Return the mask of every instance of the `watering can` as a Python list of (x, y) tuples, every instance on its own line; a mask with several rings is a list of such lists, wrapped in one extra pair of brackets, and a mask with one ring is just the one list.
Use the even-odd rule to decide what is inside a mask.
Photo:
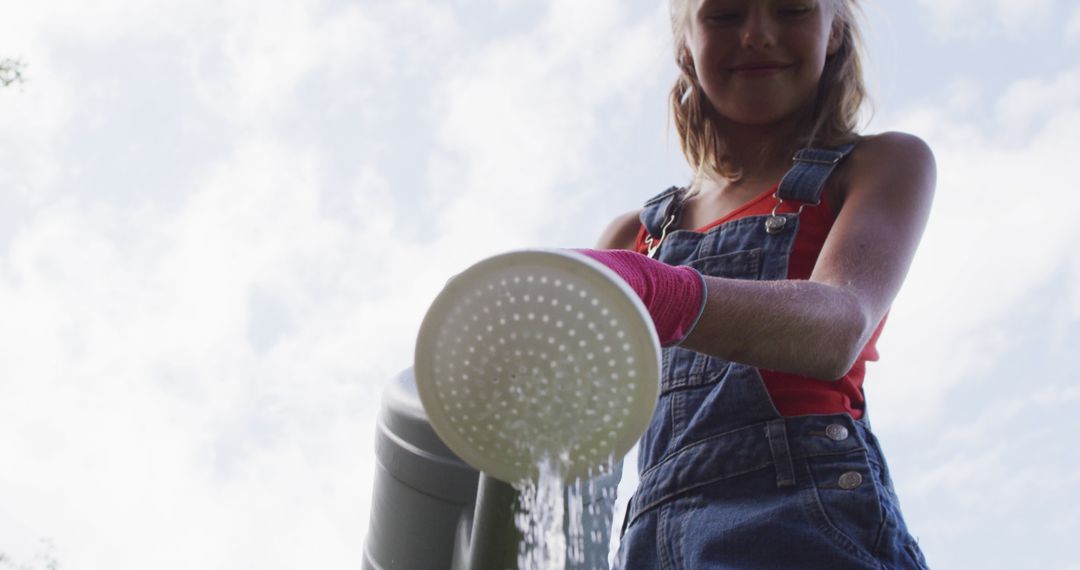
[(646, 310), (632, 290), (608, 268), (586, 256), (570, 251), (527, 250), (498, 255), (480, 262), (453, 278), (438, 296), (424, 319), (417, 343), (414, 367), (401, 373), (384, 393), (376, 440), (377, 464), (370, 524), (364, 550), (364, 569), (440, 569), (497, 570), (518, 569), (522, 536), (514, 517), (520, 510), (522, 485), (537, 479), (542, 466), (550, 463), (565, 482), (576, 481), (584, 508), (574, 514), (584, 520), (564, 521), (564, 528), (577, 523), (591, 535), (584, 552), (567, 557), (565, 568), (606, 568), (615, 487), (621, 474), (618, 462), (643, 433), (657, 402), (660, 347)]

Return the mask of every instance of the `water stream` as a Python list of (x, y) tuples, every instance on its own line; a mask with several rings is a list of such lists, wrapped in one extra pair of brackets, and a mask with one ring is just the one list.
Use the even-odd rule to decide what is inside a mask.
[(592, 472), (589, 478), (575, 480), (567, 484), (561, 472), (560, 464), (565, 464), (565, 457), (562, 462), (545, 459), (538, 464), (539, 475), (536, 480), (516, 485), (520, 501), (514, 519), (523, 538), (518, 551), (518, 570), (606, 570), (613, 509), (615, 501), (616, 485), (609, 475), (614, 472), (616, 462), (612, 459)]

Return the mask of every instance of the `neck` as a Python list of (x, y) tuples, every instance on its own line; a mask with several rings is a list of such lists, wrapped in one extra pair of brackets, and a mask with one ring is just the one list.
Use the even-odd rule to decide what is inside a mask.
[(798, 140), (805, 131), (808, 118), (801, 113), (777, 122), (765, 125), (749, 125), (732, 122), (722, 117), (716, 117), (716, 123), (719, 130), (723, 132), (727, 147), (726, 154), (732, 166), (740, 170), (744, 180), (771, 179), (790, 169), (792, 156), (797, 146), (792, 142)]

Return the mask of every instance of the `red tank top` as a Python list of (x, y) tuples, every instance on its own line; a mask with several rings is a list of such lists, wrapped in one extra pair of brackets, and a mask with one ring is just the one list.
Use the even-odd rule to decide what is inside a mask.
[[(883, 318), (850, 370), (839, 380), (830, 382), (778, 371), (759, 369), (766, 388), (779, 412), (784, 416), (848, 413), (855, 419), (861, 418), (865, 404), (862, 389), (867, 361), (877, 361), (879, 356), (875, 345), (885, 323)], [(792, 247), (787, 274), (788, 279), (809, 279), (833, 222), (831, 210), (823, 193), (821, 203), (816, 207), (807, 206), (800, 215), (799, 229)], [(746, 217), (771, 214), (776, 201), (772, 196), (776, 190), (776, 186), (723, 217), (695, 231), (704, 232), (721, 224)], [(646, 229), (640, 226), (634, 249), (644, 254), (647, 250), (645, 243)], [(784, 202), (778, 211), (782, 213), (792, 213), (798, 210), (799, 203)]]

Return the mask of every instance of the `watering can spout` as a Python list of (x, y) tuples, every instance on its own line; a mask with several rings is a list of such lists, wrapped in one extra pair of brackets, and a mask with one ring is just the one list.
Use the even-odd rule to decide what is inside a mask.
[(491, 476), (481, 473), (477, 493), (474, 515), (472, 520), (471, 539), (468, 549), (468, 570), (475, 570), (517, 568), (518, 549), (523, 539), (514, 519), (518, 500), (518, 493), (512, 486)]

